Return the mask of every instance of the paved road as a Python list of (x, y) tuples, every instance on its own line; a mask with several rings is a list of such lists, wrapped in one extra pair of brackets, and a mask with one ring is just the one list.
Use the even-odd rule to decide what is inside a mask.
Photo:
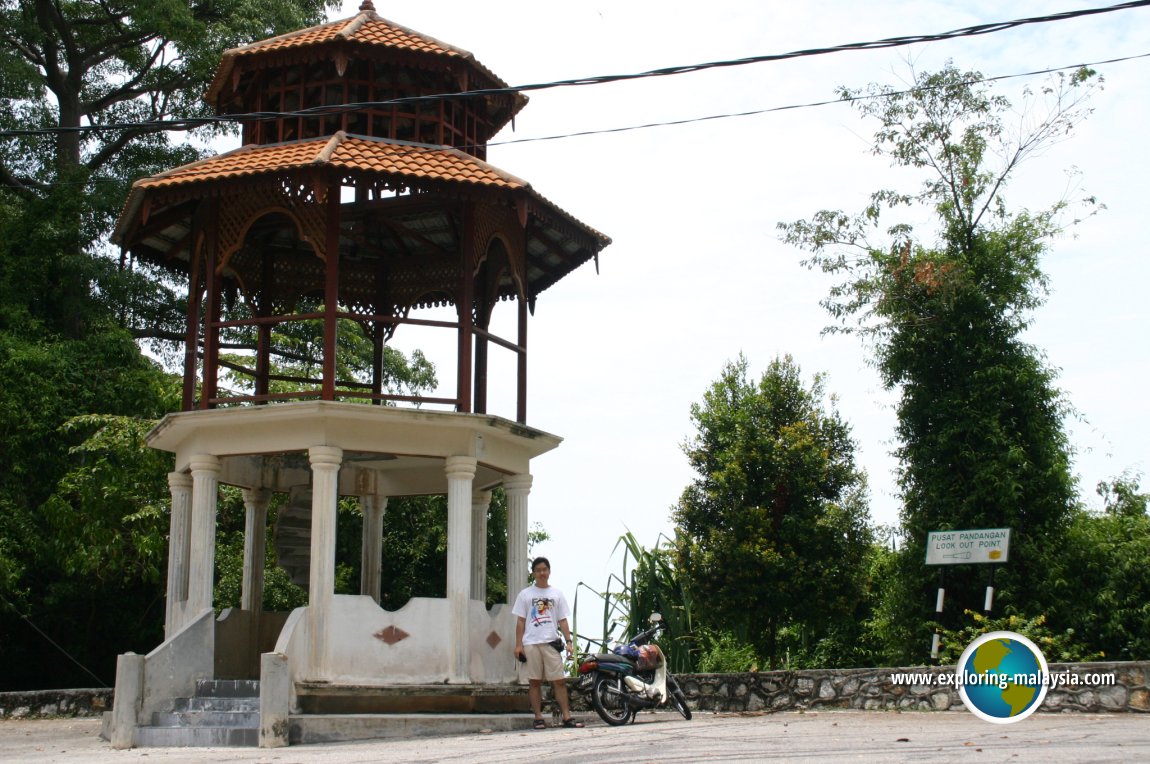
[(1150, 762), (1150, 715), (1037, 714), (1014, 725), (992, 725), (965, 712), (913, 713), (839, 711), (764, 715), (698, 714), (689, 722), (669, 713), (641, 715), (635, 724), (622, 728), (607, 727), (591, 716), (585, 729), (514, 732), (406, 740), (299, 746), (277, 749), (202, 748), (113, 750), (98, 738), (99, 722), (91, 719), (0, 721), (0, 761), (42, 764), (49, 762), (100, 764), (143, 761), (149, 764), (187, 762), (262, 762), (266, 764), (353, 764), (381, 762), (464, 764), (602, 764), (615, 763), (670, 764), (694, 762), (759, 762), (764, 760), (880, 762), (901, 761), (942, 762), (1037, 762), (1041, 764), (1092, 762)]

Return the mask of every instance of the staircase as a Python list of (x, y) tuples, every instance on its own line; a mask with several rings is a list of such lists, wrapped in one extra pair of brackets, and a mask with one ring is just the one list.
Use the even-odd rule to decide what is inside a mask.
[(312, 494), (311, 487), (307, 485), (299, 485), (291, 488), (287, 502), (279, 511), (276, 522), (274, 543), (279, 566), (287, 572), (292, 582), (306, 589), (309, 585), (310, 575), (310, 559)]
[(153, 713), (150, 725), (138, 727), (136, 745), (142, 747), (257, 747), (259, 739), (260, 715), (259, 680), (198, 680), (194, 697), (173, 699), (171, 711)]

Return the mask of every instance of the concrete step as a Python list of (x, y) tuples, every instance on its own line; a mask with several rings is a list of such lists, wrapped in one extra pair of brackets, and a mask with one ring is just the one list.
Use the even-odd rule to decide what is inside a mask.
[(233, 679), (229, 680), (209, 679), (201, 679), (196, 682), (195, 694), (197, 697), (210, 698), (258, 698), (260, 693), (260, 683), (258, 679)]
[(228, 727), (253, 728), (258, 729), (260, 718), (259, 709), (252, 711), (189, 711), (159, 712), (153, 713), (151, 727)]
[(172, 727), (142, 726), (137, 729), (136, 744), (140, 747), (254, 747), (258, 746), (259, 731), (258, 726), (254, 728), (198, 726), (186, 727)]
[(204, 712), (239, 713), (258, 712), (260, 704), (259, 697), (241, 698), (201, 697), (194, 697), (190, 698), (174, 698), (170, 712), (175, 713), (200, 713)]
[[(289, 742), (294, 745), (394, 738), (471, 734), (489, 730), (493, 732), (532, 729), (533, 714), (519, 714), (390, 714), (292, 715), (289, 720)], [(557, 723), (548, 718), (548, 724), (553, 726)]]

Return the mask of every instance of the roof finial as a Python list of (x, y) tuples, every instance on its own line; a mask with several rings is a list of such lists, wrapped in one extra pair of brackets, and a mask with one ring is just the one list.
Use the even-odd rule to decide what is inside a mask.
[(360, 12), (373, 11), (374, 13), (375, 9), (372, 0), (363, 0), (359, 8)]

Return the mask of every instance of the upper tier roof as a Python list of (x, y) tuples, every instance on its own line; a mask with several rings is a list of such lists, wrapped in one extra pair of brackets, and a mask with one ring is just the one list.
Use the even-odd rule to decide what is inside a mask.
[[(233, 89), (243, 69), (282, 64), (286, 56), (295, 61), (364, 57), (381, 54), (395, 54), (421, 56), (446, 68), (454, 64), (466, 66), (480, 76), (470, 89), (509, 88), (508, 84), (483, 65), (469, 52), (385, 19), (378, 15), (370, 2), (365, 2), (356, 16), (292, 32), (225, 51), (205, 98), (218, 113), (223, 113), (238, 98)], [(500, 116), (500, 127), (510, 121), (527, 103), (527, 96), (517, 93), (507, 95), (512, 107)], [(268, 63), (256, 63), (262, 59), (269, 59)]]

